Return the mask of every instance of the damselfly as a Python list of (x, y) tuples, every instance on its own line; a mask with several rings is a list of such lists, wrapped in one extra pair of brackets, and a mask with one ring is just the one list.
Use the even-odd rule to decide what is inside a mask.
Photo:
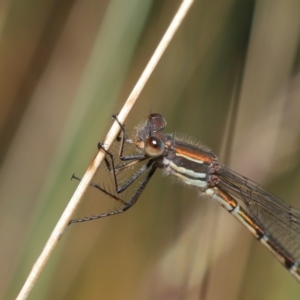
[[(166, 119), (161, 114), (150, 114), (146, 122), (137, 127), (133, 140), (126, 138), (124, 126), (120, 124), (120, 142), (119, 159), (124, 162), (120, 165), (115, 165), (114, 156), (103, 148), (103, 144), (98, 144), (107, 154), (105, 161), (113, 176), (116, 193), (111, 192), (96, 184), (90, 184), (122, 204), (122, 208), (107, 213), (70, 221), (68, 226), (74, 223), (88, 221), (118, 214), (126, 211), (134, 205), (150, 180), (157, 168), (163, 169), (165, 173), (173, 175), (186, 184), (197, 187), (201, 192), (203, 196), (208, 197), (216, 201), (249, 230), (264, 246), (269, 249), (293, 276), (300, 282), (300, 211), (292, 207), (265, 190), (264, 188), (243, 176), (234, 172), (219, 162), (217, 156), (207, 148), (193, 145), (182, 141), (169, 134), (165, 134), (162, 132), (166, 126)], [(119, 174), (141, 162), (145, 162), (130, 178), (121, 184), (117, 178)], [(130, 186), (139, 181), (138, 185), (133, 194), (128, 201), (121, 198), (122, 193)], [(139, 152), (137, 155), (125, 156), (123, 152), (124, 144), (133, 144)], [(145, 176), (140, 182), (141, 175)]]

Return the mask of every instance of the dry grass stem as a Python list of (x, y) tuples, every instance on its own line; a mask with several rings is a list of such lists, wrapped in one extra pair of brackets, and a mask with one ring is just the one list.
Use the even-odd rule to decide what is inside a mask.
[[(73, 213), (77, 207), (91, 181), (98, 169), (104, 157), (104, 151), (99, 151), (91, 163), (61, 217), (53, 231), (44, 248), (33, 267), (25, 283), (16, 299), (26, 299), (33, 288), (38, 278), (56, 246), (62, 233), (66, 227)], [(123, 123), (136, 101), (146, 83), (164, 52), (183, 20), (192, 4), (193, 0), (184, 0), (162, 39), (138, 81), (133, 89), (118, 116), (119, 121)], [(119, 125), (115, 121), (105, 138), (104, 145), (108, 149), (116, 138), (119, 131)]]

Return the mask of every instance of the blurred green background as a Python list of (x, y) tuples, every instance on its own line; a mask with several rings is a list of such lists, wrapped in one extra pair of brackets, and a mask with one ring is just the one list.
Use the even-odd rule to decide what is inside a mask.
[[(1, 97), (0, 120), (0, 224), (0, 299), (14, 299), (78, 183), (69, 179), (73, 173), (82, 176), (97, 151), (97, 143), (103, 140), (112, 123), (111, 115), (119, 111), (158, 43), (179, 6), (181, 1), (104, 1), (94, 0), (78, 1), (38, 0), (16, 1), (2, 1), (0, 8), (0, 93)], [(169, 123), (166, 132), (182, 133), (212, 148), (222, 161), (238, 172), (260, 183), (292, 205), (300, 208), (300, 89), (299, 57), (300, 1), (291, 0), (279, 1), (200, 0), (195, 2), (141, 95), (126, 123), (126, 129), (130, 131), (152, 111), (163, 114)], [(300, 287), (290, 274), (233, 218), (215, 203), (198, 197), (198, 192), (162, 176), (159, 170), (133, 209), (122, 215), (97, 221), (74, 225), (63, 237), (28, 299), (292, 299), (299, 299)], [(73, 218), (105, 212), (101, 194), (90, 189)]]

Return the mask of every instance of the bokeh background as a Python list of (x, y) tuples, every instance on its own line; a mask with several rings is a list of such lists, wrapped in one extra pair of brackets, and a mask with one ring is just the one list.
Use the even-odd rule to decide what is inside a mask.
[[(14, 299), (78, 184), (70, 179), (72, 173), (82, 176), (97, 151), (97, 142), (102, 141), (112, 123), (111, 115), (119, 111), (179, 6), (181, 1), (120, 0), (104, 1), (95, 0), (75, 1), (44, 0), (8, 1), (0, 3), (0, 144), (0, 299)], [(181, 132), (212, 148), (222, 161), (238, 172), (256, 181), (292, 205), (300, 208), (300, 83), (299, 63), (300, 2), (293, 0), (240, 1), (236, 0), (196, 0), (186, 18), (146, 86), (126, 123), (129, 132), (152, 111), (163, 114), (168, 122), (167, 132)], [(229, 214), (213, 202), (199, 198), (196, 190), (177, 184), (157, 172), (135, 207), (122, 215), (97, 221), (74, 225), (63, 237), (28, 299), (290, 299), (299, 299), (300, 287), (290, 274)], [(91, 188), (73, 217), (80, 217), (107, 211), (107, 205), (101, 194)]]

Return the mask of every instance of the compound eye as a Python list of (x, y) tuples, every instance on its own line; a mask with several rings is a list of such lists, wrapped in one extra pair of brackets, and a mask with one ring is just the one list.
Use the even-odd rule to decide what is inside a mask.
[(144, 149), (147, 155), (151, 156), (149, 157), (154, 157), (162, 155), (165, 149), (165, 145), (164, 145), (163, 141), (156, 137), (152, 136), (151, 136), (147, 138)]
[(152, 131), (153, 132), (161, 131), (166, 127), (167, 123), (165, 119), (162, 115), (156, 113), (152, 113), (148, 118), (148, 122), (150, 123)]

